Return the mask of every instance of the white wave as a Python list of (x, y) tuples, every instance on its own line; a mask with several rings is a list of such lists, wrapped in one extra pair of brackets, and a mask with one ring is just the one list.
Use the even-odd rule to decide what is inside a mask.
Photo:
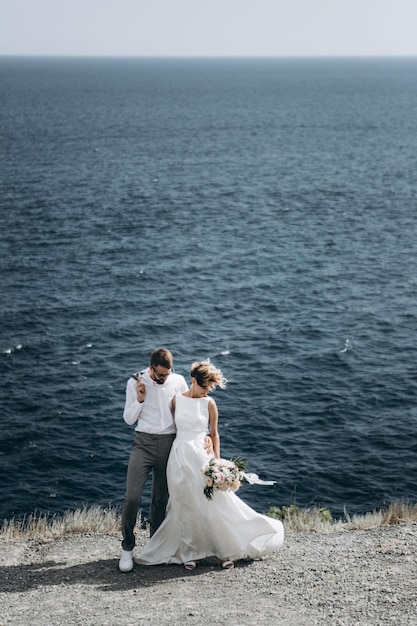
[(17, 344), (17, 345), (13, 347), (7, 348), (4, 350), (3, 351), (4, 354), (9, 354), (9, 355), (13, 353), (13, 352), (17, 350), (21, 350), (23, 346), (21, 345), (23, 344)]
[(352, 349), (351, 344), (349, 339), (346, 339), (344, 348), (341, 351), (340, 349), (340, 353), (344, 353), (350, 351)]

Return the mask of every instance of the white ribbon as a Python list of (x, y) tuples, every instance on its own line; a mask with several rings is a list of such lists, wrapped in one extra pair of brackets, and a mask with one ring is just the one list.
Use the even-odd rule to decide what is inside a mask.
[(260, 479), (258, 475), (254, 473), (247, 473), (243, 472), (242, 474), (244, 479), (246, 479), (250, 484), (271, 485), (276, 484), (276, 481), (265, 481), (261, 479)]

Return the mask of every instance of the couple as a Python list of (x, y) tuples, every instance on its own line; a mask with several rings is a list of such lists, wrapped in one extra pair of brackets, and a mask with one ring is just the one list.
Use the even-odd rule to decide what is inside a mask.
[(122, 555), (118, 564), (121, 571), (128, 572), (133, 569), (134, 529), (144, 486), (152, 469), (153, 475), (150, 515), (150, 540), (135, 561), (140, 564), (149, 565), (174, 563), (183, 565), (188, 570), (194, 570), (197, 560), (217, 556), (225, 570), (232, 568), (235, 560), (245, 558), (259, 558), (280, 547), (283, 543), (284, 533), (281, 522), (257, 513), (232, 492), (216, 492), (210, 501), (204, 494), (204, 480), (199, 470), (214, 456), (220, 459), (220, 441), (218, 431), (218, 413), (216, 403), (207, 395), (217, 386), (224, 387), (226, 382), (221, 372), (207, 360), (192, 364), (190, 389), (183, 377), (173, 372), (173, 357), (167, 349), (159, 348), (152, 353), (149, 367), (127, 383), (124, 419), (129, 424), (137, 423), (127, 474), (126, 496), (122, 514)]

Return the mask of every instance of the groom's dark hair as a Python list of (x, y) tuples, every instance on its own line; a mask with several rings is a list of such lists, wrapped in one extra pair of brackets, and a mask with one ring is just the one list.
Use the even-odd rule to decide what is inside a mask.
[(151, 365), (156, 368), (159, 365), (168, 369), (173, 369), (173, 357), (171, 353), (168, 349), (164, 348), (158, 348), (152, 352), (150, 362)]

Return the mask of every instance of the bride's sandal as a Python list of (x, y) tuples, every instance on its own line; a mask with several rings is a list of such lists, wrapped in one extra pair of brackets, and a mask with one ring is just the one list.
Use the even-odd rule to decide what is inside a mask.
[(234, 568), (234, 562), (230, 560), (225, 560), (221, 561), (222, 568), (226, 570), (229, 570)]
[(185, 569), (189, 571), (191, 571), (195, 569), (197, 564), (196, 565), (196, 561), (188, 561), (190, 562), (186, 562), (183, 564)]

